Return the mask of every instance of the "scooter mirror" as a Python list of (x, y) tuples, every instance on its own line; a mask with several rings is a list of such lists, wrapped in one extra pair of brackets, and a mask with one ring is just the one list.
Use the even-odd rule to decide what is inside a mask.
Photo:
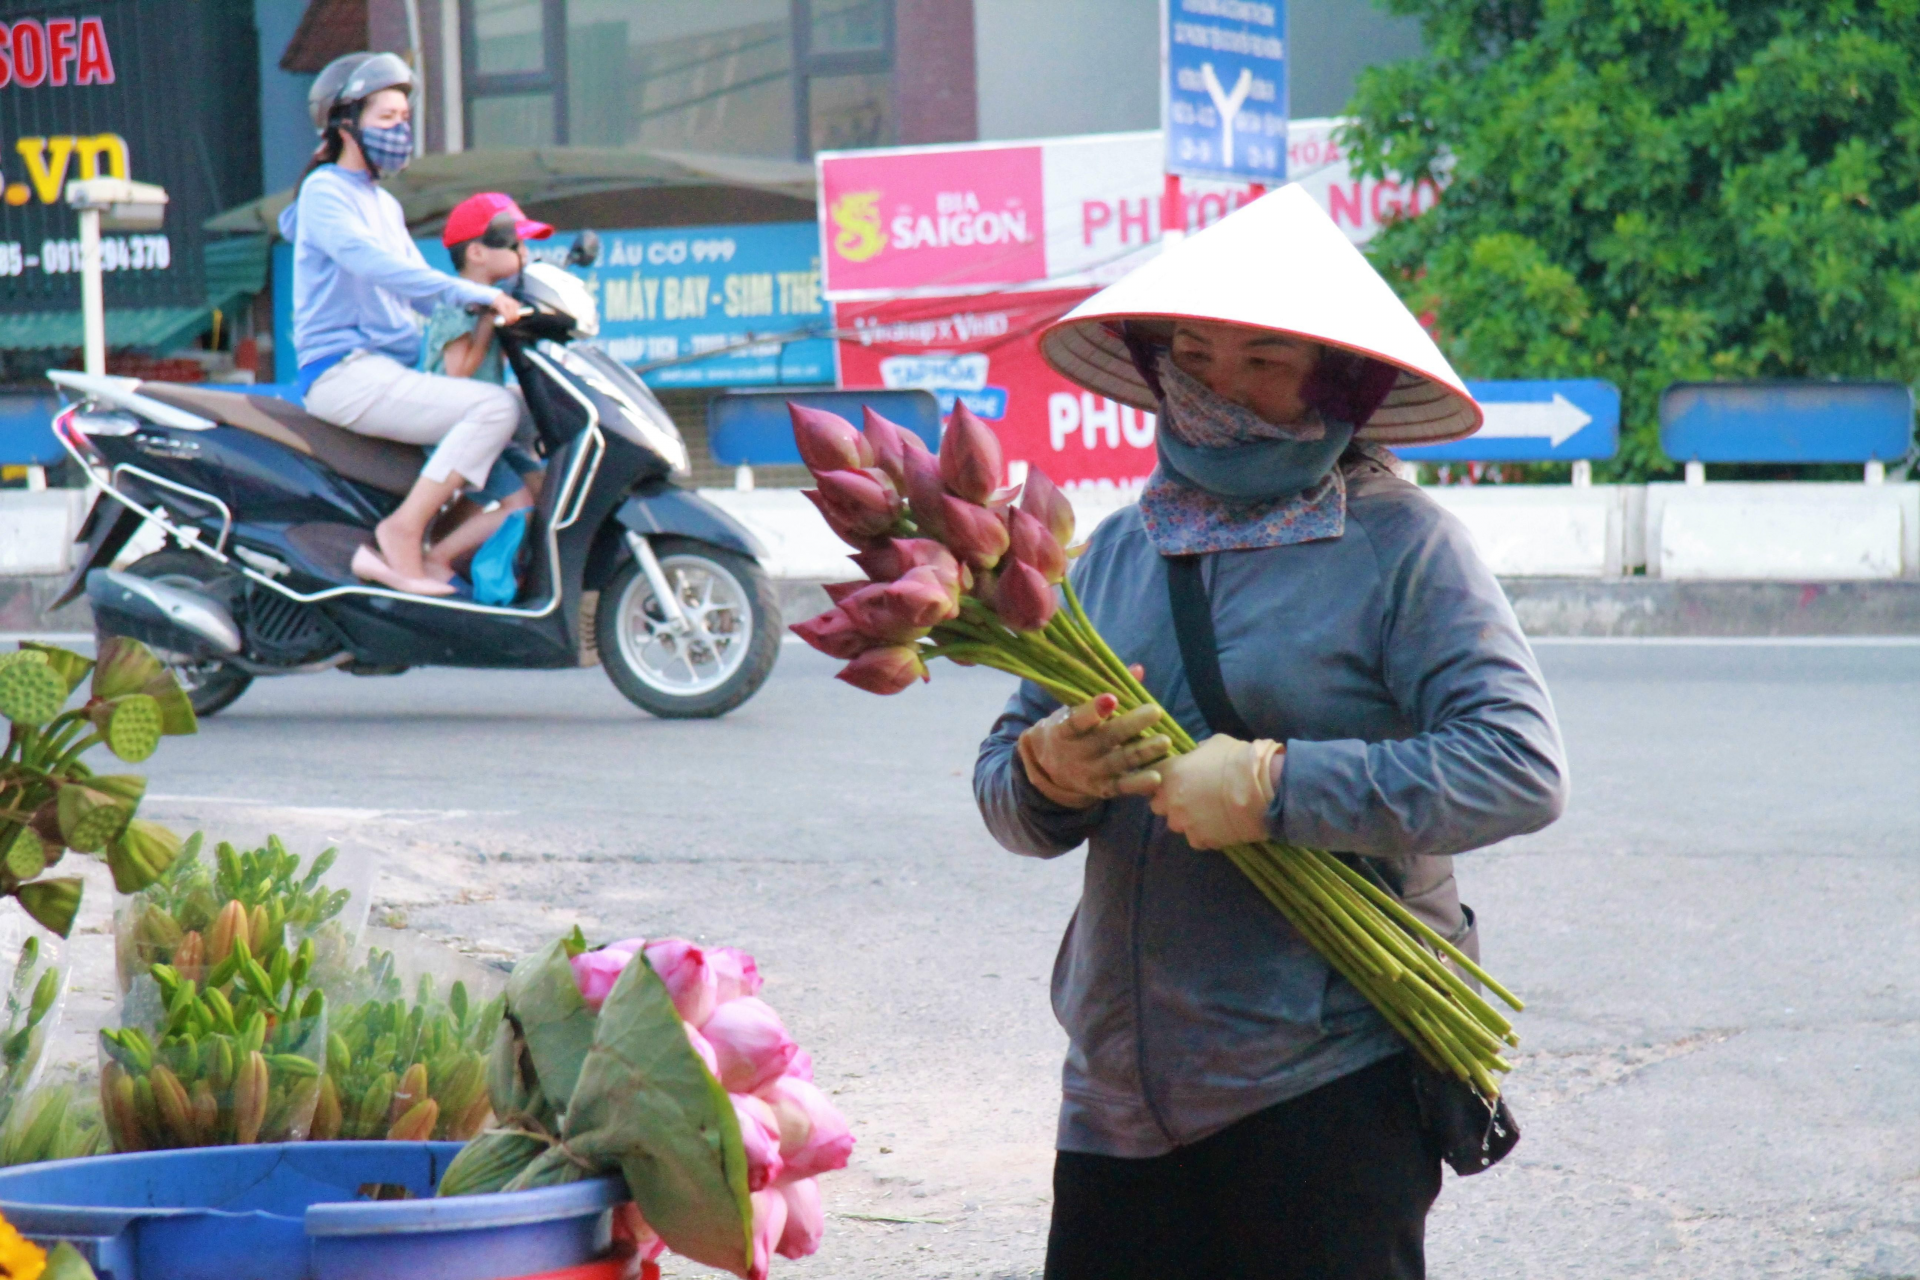
[(590, 229), (580, 231), (565, 260), (568, 265), (578, 267), (592, 267), (597, 263), (601, 250), (600, 240), (596, 233)]

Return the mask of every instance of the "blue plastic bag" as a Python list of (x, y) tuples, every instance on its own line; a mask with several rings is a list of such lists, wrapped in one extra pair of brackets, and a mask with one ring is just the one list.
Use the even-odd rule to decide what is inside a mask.
[(473, 555), (470, 570), (474, 601), (488, 605), (504, 605), (512, 603), (518, 592), (516, 561), (528, 528), (530, 510), (523, 508), (510, 514), (501, 525)]

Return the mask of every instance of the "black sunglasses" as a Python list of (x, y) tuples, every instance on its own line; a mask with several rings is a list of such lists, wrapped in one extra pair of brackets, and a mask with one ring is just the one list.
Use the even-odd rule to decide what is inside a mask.
[(517, 222), (512, 215), (503, 213), (493, 219), (479, 239), (484, 246), (498, 250), (518, 249), (522, 243), (517, 231)]

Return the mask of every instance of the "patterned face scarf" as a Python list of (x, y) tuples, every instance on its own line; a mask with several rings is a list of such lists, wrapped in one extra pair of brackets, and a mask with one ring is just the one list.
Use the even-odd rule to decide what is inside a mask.
[(1225, 399), (1177, 368), (1164, 352), (1156, 352), (1152, 364), (1160, 392), (1160, 462), (1142, 494), (1140, 505), (1148, 537), (1162, 555), (1185, 555), (1280, 546), (1342, 536), (1347, 488), (1337, 463), (1353, 436), (1354, 426), (1313, 413), (1302, 423), (1276, 425)]

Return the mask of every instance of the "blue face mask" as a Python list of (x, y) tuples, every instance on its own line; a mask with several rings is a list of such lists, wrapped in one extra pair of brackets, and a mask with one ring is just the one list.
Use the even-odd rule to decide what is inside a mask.
[(413, 138), (410, 122), (404, 121), (388, 128), (360, 128), (357, 136), (363, 154), (379, 176), (398, 173), (409, 164), (413, 153)]
[(1219, 449), (1189, 445), (1169, 429), (1156, 433), (1160, 463), (1177, 479), (1221, 498), (1237, 501), (1278, 500), (1297, 495), (1313, 487), (1329, 473), (1353, 437), (1353, 425), (1326, 420), (1322, 438), (1314, 440), (1260, 439)]

